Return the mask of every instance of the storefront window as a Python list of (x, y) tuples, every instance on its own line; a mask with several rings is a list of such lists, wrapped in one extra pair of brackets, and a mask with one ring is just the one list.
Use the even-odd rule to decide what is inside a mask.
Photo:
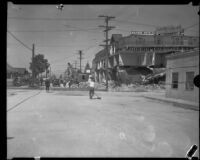
[(176, 89), (178, 89), (178, 72), (173, 72), (172, 75), (172, 83), (171, 88)]
[(188, 90), (193, 90), (194, 88), (193, 80), (194, 78), (194, 72), (186, 72), (186, 78), (185, 89)]

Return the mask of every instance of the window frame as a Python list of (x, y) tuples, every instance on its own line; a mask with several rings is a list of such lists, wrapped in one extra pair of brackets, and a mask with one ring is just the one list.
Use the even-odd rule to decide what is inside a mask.
[[(172, 77), (171, 84), (171, 89), (176, 89), (177, 90), (178, 89), (179, 79), (179, 72), (172, 72)], [(174, 76), (173, 75), (174, 75), (177, 74), (177, 82), (175, 83), (173, 79)], [(177, 87), (174, 87), (174, 85), (177, 85)]]
[[(193, 80), (195, 76), (195, 72), (193, 71), (188, 71), (186, 72), (185, 73), (186, 77), (185, 78), (185, 90), (188, 91), (193, 91), (194, 89), (194, 85)], [(187, 74), (189, 73), (193, 73), (193, 77), (192, 80), (188, 81), (187, 78)], [(192, 86), (192, 88), (188, 88), (187, 88), (189, 83), (190, 86), (191, 85), (190, 87)]]

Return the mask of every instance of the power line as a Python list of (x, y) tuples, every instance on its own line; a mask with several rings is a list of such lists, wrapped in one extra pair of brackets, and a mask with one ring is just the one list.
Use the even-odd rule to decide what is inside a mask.
[[(12, 19), (23, 20), (41, 20), (56, 21), (69, 21), (67, 20), (72, 21), (97, 21), (101, 19), (95, 18), (37, 18), (29, 17), (31, 18), (25, 17), (8, 17), (8, 19)], [(118, 20), (112, 20), (114, 21), (122, 23), (133, 24), (140, 25), (144, 25), (148, 26), (157, 27), (156, 25), (147, 24), (134, 22), (130, 21)]]
[(125, 32), (132, 32), (129, 30), (119, 29), (115, 29), (113, 30), (117, 30)]
[(89, 29), (80, 29), (72, 30), (74, 29), (68, 30), (18, 30), (14, 31), (14, 30), (11, 32), (35, 32), (33, 33), (38, 32), (65, 32), (80, 31), (87, 31), (85, 32), (97, 30), (100, 28), (91, 28)]
[(98, 46), (94, 45), (89, 47), (85, 49), (83, 50), (86, 51), (87, 51), (93, 48), (98, 47), (100, 46)]
[[(48, 44), (46, 45), (47, 44), (41, 45), (37, 45), (37, 47), (41, 48), (45, 47), (43, 48), (48, 47), (55, 47), (55, 48), (59, 47), (63, 48), (62, 47), (66, 48), (72, 46), (77, 46), (77, 44), (73, 43), (73, 44), (59, 45)], [(87, 44), (85, 43), (79, 43), (80, 46), (88, 46), (88, 42)], [(9, 45), (18, 45), (18, 43), (6, 43)], [(96, 41), (96, 42), (95, 41), (93, 43), (95, 44), (96, 43), (100, 43)], [(93, 46), (96, 46), (94, 45), (91, 46), (87, 48), (87, 49)]]
[[(73, 46), (77, 46), (77, 44), (72, 44), (74, 45), (62, 45), (64, 46), (58, 45), (39, 45), (36, 47), (41, 48), (46, 48), (50, 47), (57, 48), (67, 48)], [(78, 44), (81, 46), (86, 46), (89, 44), (82, 45)]]
[(63, 59), (62, 57), (62, 59), (58, 59), (51, 62), (52, 63), (63, 61), (71, 57), (75, 56), (76, 55), (73, 55), (69, 56)]
[[(86, 19), (80, 18), (37, 18), (29, 17), (31, 18), (23, 17), (8, 17), (8, 19), (12, 19), (23, 20), (50, 20), (61, 21), (59, 20), (64, 21), (68, 20), (73, 21), (96, 21), (101, 19), (95, 18), (84, 18)], [(135, 22), (131, 21), (127, 21), (116, 19), (118, 20), (112, 20), (116, 22), (129, 24), (140, 25), (155, 27), (159, 27), (156, 25), (148, 24)], [(79, 28), (77, 27), (71, 27), (74, 28)], [(69, 30), (69, 31), (73, 31), (73, 30)], [(77, 30), (75, 30), (75, 31), (79, 31)], [(199, 23), (195, 24), (196, 25)], [(24, 32), (23, 30), (22, 32)]]
[[(86, 28), (81, 28), (76, 26), (67, 25), (63, 25), (68, 28), (73, 28), (81, 30)], [(100, 28), (87, 28), (88, 29), (95, 30)]]
[[(154, 27), (158, 27), (157, 25), (147, 24), (134, 22), (119, 20), (112, 20), (114, 21), (122, 23), (132, 24), (137, 25), (141, 25)], [(184, 27), (185, 30), (193, 27), (199, 24), (200, 23), (196, 23), (187, 27)], [(126, 30), (118, 29), (114, 29), (117, 30), (126, 31)], [(128, 32), (129, 31), (127, 31), (127, 32)]]
[(146, 26), (157, 27), (156, 25), (148, 24), (141, 23), (128, 21), (120, 20), (112, 20), (120, 23), (124, 23), (138, 25), (142, 25)]
[[(199, 24), (197, 23), (194, 24), (187, 27), (182, 28), (184, 29), (184, 31), (189, 29)], [(119, 29), (117, 28), (118, 29), (115, 28), (114, 30), (117, 30), (125, 32), (130, 32), (130, 30)], [(195, 32), (199, 32), (197, 31), (192, 31)], [(178, 31), (177, 30), (177, 32), (178, 32)]]
[[(16, 40), (26, 48), (31, 51), (32, 51), (32, 48), (31, 48), (24, 43), (20, 40), (13, 34), (8, 30), (7, 32)], [(40, 53), (36, 52), (39, 54), (42, 54)]]
[(8, 17), (8, 19), (12, 19), (23, 20), (40, 20), (55, 21), (96, 21), (100, 19), (96, 18), (38, 18), (28, 17), (30, 18), (26, 17)]
[(196, 23), (194, 24), (184, 28), (184, 30), (186, 30), (195, 26), (199, 24), (200, 23)]
[(31, 48), (25, 44), (20, 40), (13, 34), (8, 30), (7, 32), (16, 40), (26, 48), (31, 51), (32, 51), (32, 48)]

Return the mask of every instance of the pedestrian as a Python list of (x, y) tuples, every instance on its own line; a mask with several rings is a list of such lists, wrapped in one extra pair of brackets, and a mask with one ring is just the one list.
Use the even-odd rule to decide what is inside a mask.
[(46, 90), (46, 92), (49, 92), (50, 82), (49, 78), (47, 78), (45, 82)]
[(94, 95), (94, 83), (95, 85), (93, 77), (91, 76), (90, 75), (88, 80), (89, 86), (89, 97), (91, 100)]
[(40, 81), (42, 87), (43, 84), (43, 78), (41, 76)]

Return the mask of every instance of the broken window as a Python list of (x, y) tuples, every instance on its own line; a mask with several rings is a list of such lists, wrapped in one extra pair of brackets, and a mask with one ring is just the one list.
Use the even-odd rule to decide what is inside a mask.
[(176, 89), (178, 88), (178, 72), (173, 72), (172, 75), (172, 84), (171, 88)]
[(188, 90), (193, 90), (194, 88), (193, 80), (194, 78), (194, 72), (186, 72), (186, 78), (185, 89)]

